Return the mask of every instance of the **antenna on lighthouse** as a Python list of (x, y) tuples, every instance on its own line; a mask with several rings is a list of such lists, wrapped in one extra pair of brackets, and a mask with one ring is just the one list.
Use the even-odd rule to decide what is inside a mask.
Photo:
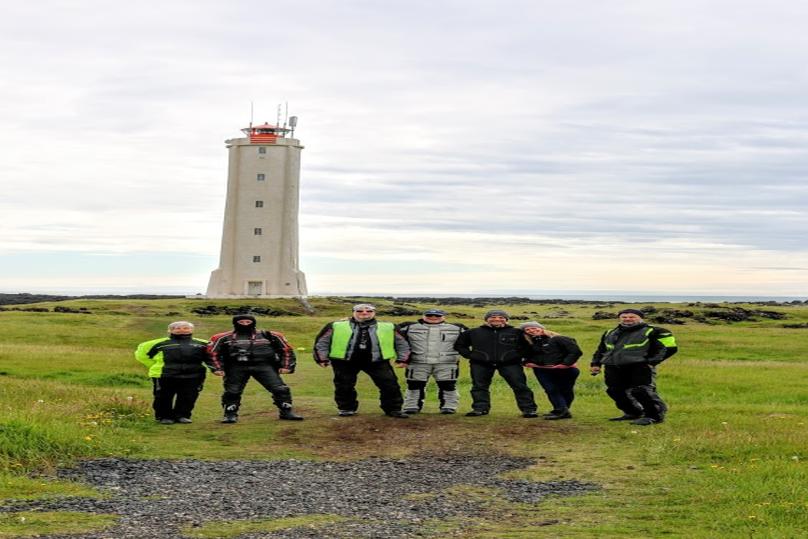
[(249, 126), (251, 129), (253, 124), (254, 110), (254, 105), (253, 101), (250, 101), (250, 119)]
[(278, 104), (277, 109), (277, 115), (276, 122), (276, 126), (280, 126), (281, 114), (281, 106), (282, 105)]
[(293, 116), (289, 117), (289, 126), (291, 129), (290, 138), (294, 138), (294, 133), (297, 123), (298, 117), (296, 116)]

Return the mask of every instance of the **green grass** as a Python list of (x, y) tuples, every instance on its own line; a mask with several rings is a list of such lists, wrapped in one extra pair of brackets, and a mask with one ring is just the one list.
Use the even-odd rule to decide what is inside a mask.
[(265, 533), (283, 530), (292, 530), (298, 528), (304, 528), (308, 531), (348, 520), (348, 518), (334, 515), (307, 515), (300, 517), (292, 517), (284, 518), (209, 522), (197, 527), (185, 527), (182, 531), (183, 535), (193, 539), (219, 539), (232, 538), (251, 533)]
[(69, 496), (98, 497), (98, 493), (94, 490), (85, 486), (72, 482), (55, 480), (48, 477), (40, 477), (35, 479), (6, 472), (0, 474), (0, 505), (11, 499), (18, 500), (41, 499), (56, 498)]
[(39, 537), (43, 534), (52, 534), (57, 533), (65, 535), (100, 531), (113, 525), (118, 518), (113, 515), (104, 515), (73, 512), (14, 512), (12, 513), (0, 513), (0, 538), (16, 538)]
[[(580, 496), (549, 499), (539, 504), (507, 504), (493, 492), (459, 489), (455, 494), (483, 499), (486, 509), (472, 521), (463, 520), (464, 538), (593, 537), (735, 537), (780, 538), (808, 537), (804, 530), (808, 517), (808, 361), (808, 330), (781, 328), (782, 323), (808, 322), (808, 306), (765, 307), (788, 314), (788, 319), (672, 326), (682, 351), (660, 368), (659, 389), (671, 409), (667, 423), (646, 428), (604, 421), (618, 412), (604, 392), (603, 379), (583, 373), (577, 386), (573, 421), (530, 421), (520, 418), (509, 389), (498, 377), (492, 387), (494, 406), (490, 417), (439, 416), (432, 385), (424, 414), (407, 421), (391, 421), (380, 415), (376, 390), (366, 378), (360, 378), (360, 415), (348, 422), (335, 421), (330, 370), (317, 367), (309, 357), (313, 337), (325, 322), (347, 315), (354, 300), (315, 298), (316, 316), (259, 318), (261, 325), (284, 332), (299, 352), (299, 372), (286, 377), (305, 422), (279, 422), (269, 394), (252, 381), (245, 392), (242, 420), (238, 425), (219, 425), (220, 380), (209, 376), (191, 425), (160, 426), (151, 419), (151, 387), (142, 366), (131, 357), (137, 343), (164, 334), (167, 322), (186, 318), (197, 324), (197, 337), (229, 329), (229, 316), (198, 317), (189, 310), (200, 305), (258, 304), (303, 313), (294, 300), (228, 302), (220, 300), (72, 301), (59, 304), (87, 308), (94, 314), (0, 312), (0, 494), (0, 500), (91, 494), (85, 486), (48, 479), (52, 470), (81, 458), (112, 456), (147, 458), (252, 458), (355, 459), (373, 455), (405, 458), (420, 451), (506, 453), (534, 458), (538, 464), (514, 475), (535, 480), (576, 479), (600, 483), (602, 490)], [(542, 320), (551, 328), (576, 338), (584, 350), (584, 368), (601, 335), (613, 322), (590, 319), (595, 310), (618, 310), (584, 305), (510, 305), (509, 312)], [(448, 306), (450, 312), (474, 315), (465, 324), (475, 326), (485, 308)], [(459, 385), (464, 412), (469, 406), (468, 369), (464, 364)], [(45, 533), (53, 516), (38, 512), (43, 522), (13, 530)], [(460, 523), (424, 522), (425, 528), (438, 535)], [(225, 527), (239, 525), (272, 526), (285, 520), (220, 524)], [(530, 379), (542, 411), (549, 408), (534, 378)], [(546, 320), (541, 315), (564, 309), (571, 317)], [(249, 531), (219, 531), (207, 536), (232, 536)], [(37, 327), (37, 342), (31, 342), (31, 327)], [(0, 538), (13, 532), (0, 526)], [(381, 310), (391, 302), (376, 300)]]

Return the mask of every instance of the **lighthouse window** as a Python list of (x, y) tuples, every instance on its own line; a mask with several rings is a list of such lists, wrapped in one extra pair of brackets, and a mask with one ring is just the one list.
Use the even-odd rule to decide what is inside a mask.
[(266, 147), (259, 147), (258, 149), (258, 153), (261, 154), (266, 154), (267, 152), (267, 151)]
[(264, 201), (260, 200), (256, 200), (255, 203), (255, 207), (258, 208), (263, 208), (264, 206)]
[(265, 181), (266, 178), (264, 173), (258, 173), (257, 176), (257, 181)]
[(261, 261), (261, 257), (260, 255), (257, 255), (253, 256), (253, 262), (256, 263), (260, 263)]
[(254, 235), (262, 235), (262, 228), (254, 228)]

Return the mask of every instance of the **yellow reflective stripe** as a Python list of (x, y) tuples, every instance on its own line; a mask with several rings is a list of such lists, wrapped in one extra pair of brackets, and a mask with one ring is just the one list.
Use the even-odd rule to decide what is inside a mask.
[(611, 343), (606, 342), (606, 338), (607, 339), (616, 331), (614, 330), (610, 330), (604, 335), (603, 339), (605, 346), (607, 350), (613, 350), (615, 347), (615, 345)]
[(625, 349), (642, 347), (648, 344), (649, 341), (650, 340), (646, 339), (640, 343), (636, 344), (625, 344), (623, 348)]
[(623, 348), (625, 349), (642, 347), (647, 345), (649, 341), (648, 336), (653, 330), (654, 329), (650, 327), (645, 330), (644, 334), (646, 337), (646, 339), (640, 343), (636, 344), (626, 344)]
[(670, 336), (663, 337), (659, 339), (658, 339), (661, 344), (668, 348), (676, 347), (677, 345), (675, 339), (673, 335), (668, 335)]

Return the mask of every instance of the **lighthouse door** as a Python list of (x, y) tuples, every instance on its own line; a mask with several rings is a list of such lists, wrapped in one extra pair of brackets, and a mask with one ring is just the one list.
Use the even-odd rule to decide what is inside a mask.
[(248, 287), (247, 294), (253, 296), (257, 296), (263, 294), (263, 281), (248, 281)]

